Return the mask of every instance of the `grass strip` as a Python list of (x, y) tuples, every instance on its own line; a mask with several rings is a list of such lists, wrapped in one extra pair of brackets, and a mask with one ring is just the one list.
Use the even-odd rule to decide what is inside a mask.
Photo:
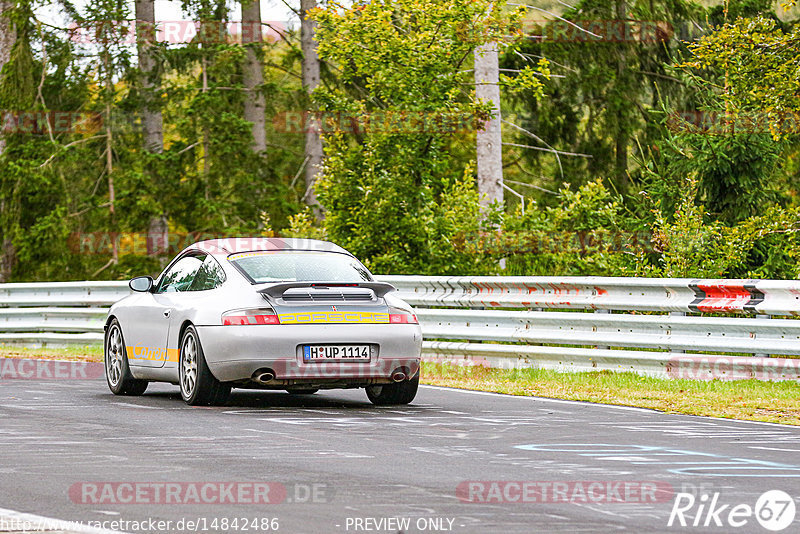
[(90, 345), (82, 345), (68, 346), (61, 348), (45, 347), (47, 348), (29, 348), (21, 346), (11, 345), (0, 345), (0, 358), (35, 359), (60, 360), (70, 361), (93, 362), (103, 362), (103, 346), (100, 344), (92, 344)]

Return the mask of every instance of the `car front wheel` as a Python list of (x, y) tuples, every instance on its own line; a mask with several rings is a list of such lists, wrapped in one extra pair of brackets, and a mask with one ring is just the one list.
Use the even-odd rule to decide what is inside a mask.
[(419, 372), (415, 377), (409, 380), (390, 384), (370, 386), (366, 387), (366, 392), (369, 399), (374, 405), (394, 405), (409, 404), (415, 398), (419, 384)]
[(207, 365), (195, 326), (188, 326), (185, 331), (181, 340), (179, 363), (179, 380), (182, 399), (189, 405), (207, 405), (216, 406), (225, 404), (230, 394), (231, 386), (217, 380), (210, 371)]

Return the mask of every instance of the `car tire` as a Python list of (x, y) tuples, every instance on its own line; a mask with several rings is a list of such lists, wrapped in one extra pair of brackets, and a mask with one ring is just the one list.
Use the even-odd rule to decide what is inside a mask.
[(109, 324), (105, 332), (104, 347), (104, 356), (105, 374), (109, 388), (114, 395), (133, 396), (140, 396), (145, 392), (148, 386), (148, 381), (136, 379), (132, 376), (126, 352), (126, 347), (121, 327), (118, 321), (115, 317)]
[(208, 367), (196, 329), (190, 325), (185, 330), (180, 342), (179, 369), (179, 384), (183, 400), (190, 405), (218, 406), (226, 403), (230, 394), (231, 386), (216, 379)]
[(415, 377), (409, 380), (390, 384), (371, 386), (366, 387), (366, 392), (369, 399), (374, 405), (396, 405), (409, 404), (415, 398), (419, 384), (419, 372)]
[(286, 390), (289, 394), (296, 395), (310, 395), (315, 393), (319, 391), (319, 388), (292, 388)]

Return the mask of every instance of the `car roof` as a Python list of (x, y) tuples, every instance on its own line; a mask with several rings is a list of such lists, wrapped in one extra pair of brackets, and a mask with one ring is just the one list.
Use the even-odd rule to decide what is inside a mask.
[(265, 251), (286, 251), (290, 250), (303, 251), (310, 251), (333, 252), (351, 255), (348, 251), (333, 243), (325, 241), (309, 239), (289, 238), (245, 237), (232, 237), (200, 241), (190, 245), (187, 249), (199, 249), (211, 254), (225, 255), (244, 252)]

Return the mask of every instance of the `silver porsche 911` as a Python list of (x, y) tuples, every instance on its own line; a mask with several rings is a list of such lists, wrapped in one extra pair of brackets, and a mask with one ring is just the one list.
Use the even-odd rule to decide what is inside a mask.
[(392, 294), (393, 285), (375, 281), (369, 271), (355, 257), (334, 243), (312, 240), (264, 238), (234, 238), (198, 242), (179, 253), (155, 281), (147, 275), (129, 281), (134, 293), (111, 306), (105, 327), (105, 363), (108, 386), (117, 395), (142, 395), (151, 381), (179, 384), (182, 397), (190, 405), (218, 405), (226, 402), (232, 388), (282, 389), (295, 394), (310, 394), (322, 389), (365, 387), (369, 400), (378, 405), (407, 404), (414, 399), (418, 387), (422, 338), (418, 322), (410, 306)]

